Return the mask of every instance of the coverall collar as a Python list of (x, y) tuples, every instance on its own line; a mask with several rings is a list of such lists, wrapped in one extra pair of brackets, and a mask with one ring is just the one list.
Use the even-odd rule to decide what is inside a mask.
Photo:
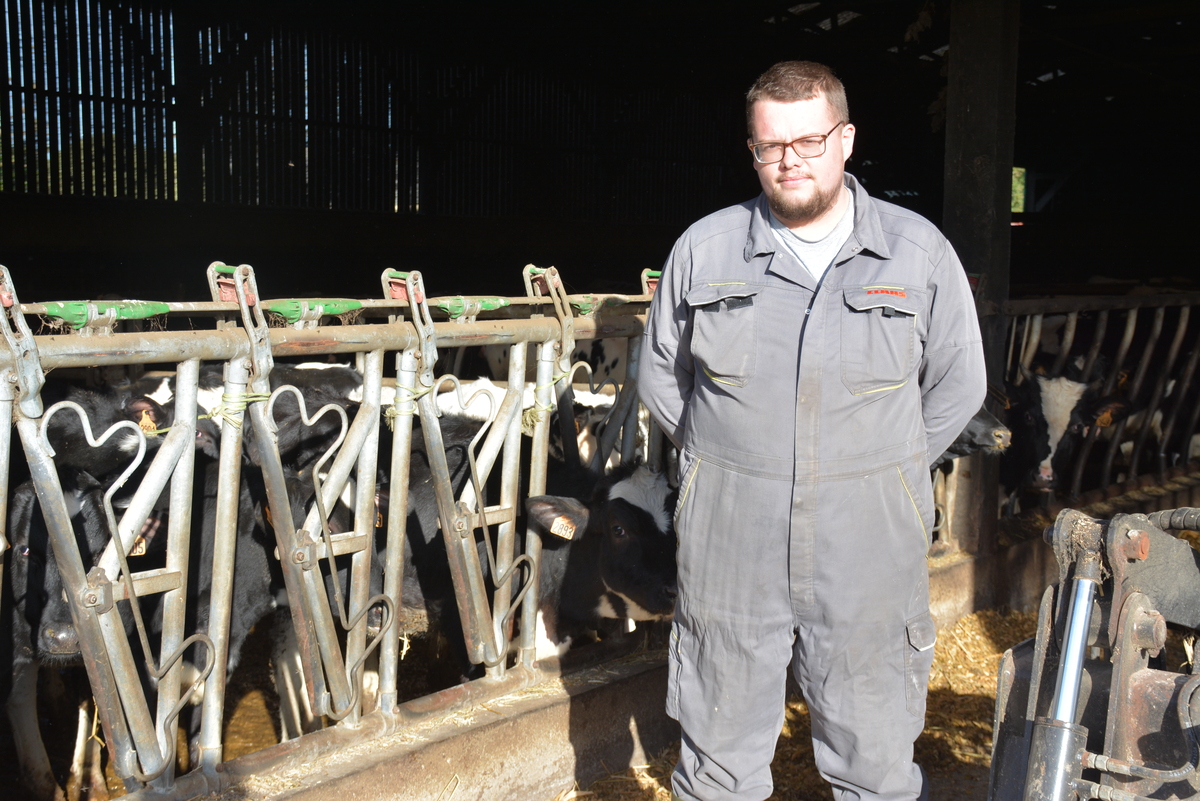
[[(853, 231), (835, 260), (833, 267), (864, 251), (868, 251), (883, 259), (890, 259), (891, 255), (883, 234), (878, 212), (865, 188), (849, 173), (844, 174), (845, 185), (854, 195), (855, 218)], [(774, 254), (780, 246), (771, 230), (769, 215), (770, 211), (765, 193), (761, 193), (754, 205), (744, 253), (745, 262), (750, 262), (755, 256)]]

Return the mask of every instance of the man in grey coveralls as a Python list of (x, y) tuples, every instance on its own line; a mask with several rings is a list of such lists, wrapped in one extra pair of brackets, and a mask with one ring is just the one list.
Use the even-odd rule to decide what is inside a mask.
[(672, 788), (680, 799), (766, 799), (772, 792), (770, 764), (784, 717), (786, 672), (789, 661), (810, 708), (816, 763), (838, 799), (916, 799), (927, 795), (922, 770), (912, 762), (913, 743), (923, 728), (926, 690), (936, 632), (929, 610), (926, 558), (934, 512), (928, 466), (955, 438), (984, 400), (986, 385), (981, 339), (967, 278), (950, 244), (931, 223), (912, 212), (872, 198), (844, 168), (855, 144), (843, 87), (826, 66), (786, 61), (763, 74), (747, 96), (749, 142), (763, 191), (757, 199), (709, 215), (686, 231), (672, 250), (650, 310), (639, 382), (641, 398), (680, 449), (678, 531), (679, 596), (671, 642), (667, 710), (683, 727), (681, 755)]

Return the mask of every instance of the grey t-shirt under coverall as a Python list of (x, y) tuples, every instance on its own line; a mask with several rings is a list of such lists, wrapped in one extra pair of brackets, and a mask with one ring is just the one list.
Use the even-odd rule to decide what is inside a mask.
[(923, 776), (912, 760), (912, 744), (923, 728), (926, 689), (936, 631), (929, 613), (926, 556), (934, 514), (928, 464), (952, 442), (984, 400), (986, 382), (979, 328), (966, 274), (945, 237), (920, 215), (870, 197), (849, 173), (845, 183), (854, 194), (854, 230), (819, 284), (772, 235), (765, 196), (702, 218), (679, 239), (665, 266), (649, 315), (639, 380), (641, 398), (670, 436), (682, 445), (677, 523), (680, 591), (671, 643), (668, 712), (679, 720), (685, 735), (673, 789), (683, 799), (765, 799), (771, 792), (770, 763), (783, 720), (786, 670), (790, 660), (810, 708), (817, 765), (839, 799), (914, 799), (921, 791)]

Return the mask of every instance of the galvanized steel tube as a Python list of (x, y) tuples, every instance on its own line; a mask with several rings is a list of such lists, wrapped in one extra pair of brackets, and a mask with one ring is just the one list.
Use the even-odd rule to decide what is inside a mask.
[[(194, 452), (196, 419), (196, 403), (199, 363), (195, 359), (179, 364), (176, 372), (174, 406), (176, 415), (172, 428), (182, 431), (189, 442), (175, 466), (171, 482), (167, 538), (167, 553), (166, 570), (178, 573), (184, 579), (181, 587), (165, 592), (163, 599), (163, 629), (160, 642), (160, 659), (164, 659), (178, 649), (186, 635), (184, 630), (188, 592), (186, 581), (190, 559), (192, 510), (195, 466)], [(182, 659), (171, 666), (158, 684), (157, 718), (160, 731), (160, 746), (165, 754), (173, 754), (177, 737), (177, 721), (167, 726), (167, 719), (179, 698), (181, 689)], [(175, 760), (171, 760), (160, 777), (153, 782), (154, 788), (166, 791), (174, 782)]]
[[(521, 605), (521, 627), (519, 635), (520, 664), (531, 668), (536, 660), (537, 601), (540, 596), (539, 579), (542, 545), (539, 533), (529, 523), (525, 533), (525, 552), (532, 564), (529, 581), (530, 586)], [(546, 489), (549, 436), (549, 414), (543, 414), (538, 417), (533, 436), (529, 486), (529, 497), (544, 494)], [(535, 395), (537, 409), (549, 409), (556, 363), (555, 343), (551, 341), (542, 344), (538, 350), (537, 379)]]
[(409, 480), (413, 417), (417, 411), (414, 397), (417, 367), (416, 351), (409, 349), (397, 355), (396, 395), (393, 406), (392, 457), (389, 476), (387, 529), (387, 544), (384, 569), (384, 593), (393, 600), (397, 617), (396, 626), (386, 637), (381, 646), (380, 659), (380, 675), (381, 711), (391, 715), (398, 701), (397, 689), (398, 665), (400, 660), (399, 635), (400, 618), (403, 602), (403, 573), (409, 498)]
[[(216, 495), (215, 522), (208, 636), (214, 645), (215, 659), (212, 671), (207, 679), (202, 706), (199, 754), (199, 767), (207, 772), (215, 771), (222, 758), (222, 732), (230, 618), (233, 595), (234, 560), (237, 540), (242, 460), (242, 426), (245, 410), (235, 407), (222, 418), (219, 460), (219, 477)], [(225, 367), (224, 393), (226, 397), (241, 397), (245, 395), (250, 376), (247, 358), (232, 359)]]
[(492, 610), (493, 639), (497, 643), (498, 661), (486, 667), (488, 675), (493, 678), (501, 678), (507, 670), (508, 645), (511, 638), (513, 621), (509, 614), (515, 579), (511, 574), (516, 548), (516, 518), (519, 514), (519, 479), (522, 438), (521, 410), (523, 391), (513, 394), (512, 387), (524, 387), (528, 348), (514, 348), (509, 367), (508, 381), (515, 412), (505, 421), (499, 503), (501, 507), (514, 509), (514, 516), (501, 523), (497, 528), (494, 544), (495, 571)]
[[(365, 534), (365, 547), (351, 556), (348, 620), (361, 615), (348, 633), (345, 660), (348, 672), (347, 680), (355, 683), (353, 695), (355, 702), (345, 720), (349, 726), (356, 726), (362, 713), (362, 673), (353, 676), (352, 670), (362, 657), (366, 646), (367, 616), (363, 611), (370, 596), (371, 561), (374, 553), (376, 510), (375, 504), (380, 414), (380, 396), (384, 351), (376, 350), (366, 353), (362, 372), (363, 380), (363, 414), (369, 415), (370, 424), (363, 438), (362, 446), (358, 451), (355, 494), (354, 524), (356, 533)], [(393, 605), (392, 616), (398, 607)], [(336, 566), (331, 558), (331, 568)]]

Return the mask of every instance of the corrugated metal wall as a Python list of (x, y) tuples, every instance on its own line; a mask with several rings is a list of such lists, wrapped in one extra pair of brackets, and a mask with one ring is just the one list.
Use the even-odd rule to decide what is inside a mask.
[(204, 202), (290, 209), (436, 214), (454, 216), (546, 216), (666, 224), (693, 218), (695, 206), (719, 207), (726, 162), (739, 126), (737, 104), (704, 93), (646, 86), (625, 93), (563, 69), (520, 67), (486, 58), (470, 64), (445, 53), (423, 53), (399, 31), (394, 43), (323, 29), (296, 19), (269, 25), (203, 19), (203, 6), (189, 7), (185, 16), (165, 8), (87, 0), (5, 0), (4, 116), (0, 128), (0, 188), (2, 192)]
[(169, 13), (87, 0), (51, 3), (38, 0), (5, 0), (3, 71), (6, 84), (0, 128), (0, 191), (79, 196), (170, 200), (177, 199), (175, 128), (171, 108), (174, 98), (172, 19)]

